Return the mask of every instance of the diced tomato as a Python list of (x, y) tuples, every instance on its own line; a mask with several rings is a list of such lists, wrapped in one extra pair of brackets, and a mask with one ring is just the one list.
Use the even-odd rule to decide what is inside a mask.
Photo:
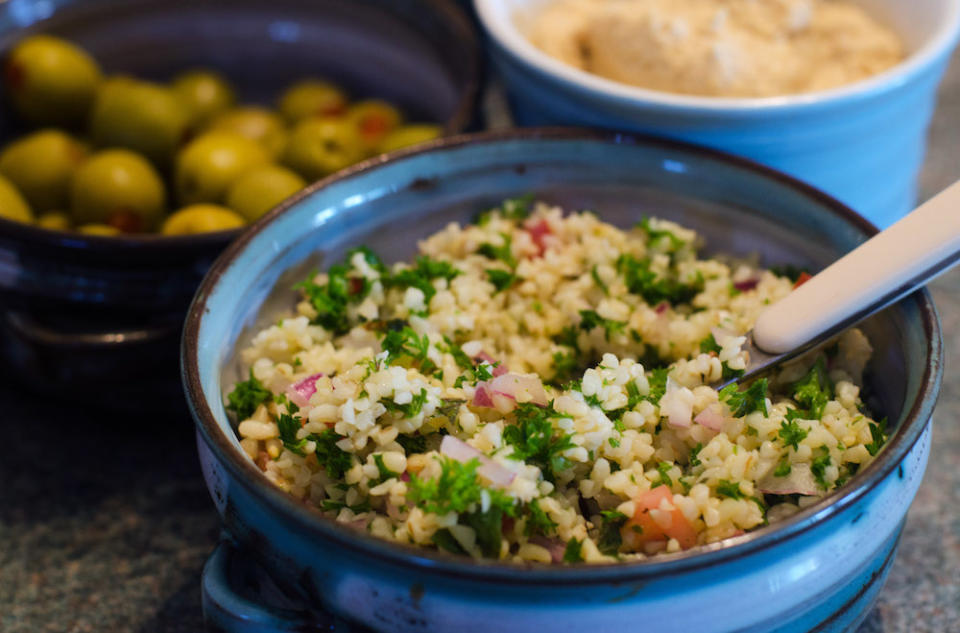
[(676, 539), (682, 549), (688, 549), (697, 543), (697, 534), (678, 507), (666, 513), (667, 520), (661, 514), (658, 521), (650, 511), (664, 512), (659, 508), (664, 500), (673, 507), (673, 495), (665, 484), (642, 493), (634, 500), (635, 514), (622, 528), (623, 542), (628, 548), (637, 551), (645, 551), (650, 547), (654, 547), (672, 538)]
[(795, 289), (802, 285), (811, 279), (812, 275), (806, 272), (801, 272), (796, 282), (794, 283), (793, 288)]
[(524, 227), (530, 234), (532, 240), (538, 248), (538, 255), (542, 256), (546, 250), (547, 246), (546, 242), (544, 238), (548, 235), (552, 235), (552, 231), (549, 225), (545, 219), (540, 219), (538, 222)]

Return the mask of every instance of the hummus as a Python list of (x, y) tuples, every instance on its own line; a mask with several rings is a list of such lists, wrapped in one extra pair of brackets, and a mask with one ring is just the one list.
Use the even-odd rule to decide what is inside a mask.
[(830, 0), (557, 0), (520, 19), (520, 25), (533, 44), (548, 54), (572, 66), (623, 83), (660, 91), (707, 96), (740, 97), (763, 97), (821, 91), (852, 83), (884, 71), (904, 59), (904, 49), (897, 35), (852, 3)]

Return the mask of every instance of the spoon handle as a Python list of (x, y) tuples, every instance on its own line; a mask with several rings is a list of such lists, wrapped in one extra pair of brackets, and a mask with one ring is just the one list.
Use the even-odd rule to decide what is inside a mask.
[(827, 339), (922, 286), (960, 261), (960, 182), (957, 182), (916, 209), (896, 223), (867, 241), (810, 279), (786, 297), (761, 312), (753, 328), (753, 342), (759, 349), (772, 354), (782, 354)]

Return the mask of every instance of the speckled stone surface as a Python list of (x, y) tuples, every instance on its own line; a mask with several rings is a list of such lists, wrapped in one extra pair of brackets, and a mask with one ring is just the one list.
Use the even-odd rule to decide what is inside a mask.
[[(206, 492), (196, 457), (191, 420), (180, 408), (148, 418), (115, 415), (94, 409), (51, 402), (16, 389), (10, 380), (0, 379), (0, 431), (6, 439), (0, 455), (0, 629), (3, 633), (88, 632), (189, 632), (202, 630), (199, 583), (202, 565), (218, 538), (218, 520)], [(960, 268), (935, 281), (932, 288), (941, 316), (945, 337), (946, 377), (935, 419), (933, 449), (925, 480), (911, 509), (897, 557), (881, 598), (858, 633), (945, 633), (960, 630), (960, 379)], [(943, 87), (922, 182), (923, 198), (960, 178), (960, 57), (958, 53)]]

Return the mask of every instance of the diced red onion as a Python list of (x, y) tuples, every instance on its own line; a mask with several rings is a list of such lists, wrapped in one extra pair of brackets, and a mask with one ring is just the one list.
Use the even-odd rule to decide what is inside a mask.
[(665, 301), (661, 301), (654, 309), (655, 313), (659, 315), (664, 314), (669, 307), (669, 303)]
[(391, 518), (395, 520), (400, 520), (401, 516), (401, 510), (394, 504), (388, 498), (385, 504), (385, 510), (387, 515)]
[(722, 408), (717, 404), (710, 404), (698, 414), (694, 419), (695, 422), (705, 427), (718, 432), (722, 430), (724, 423), (724, 418)]
[(505, 468), (488, 457), (480, 451), (451, 435), (445, 435), (441, 443), (440, 453), (460, 462), (465, 463), (477, 458), (481, 464), (476, 472), (496, 486), (501, 487), (509, 486), (515, 477), (515, 473)]
[(546, 236), (551, 235), (553, 231), (546, 220), (541, 218), (540, 220), (532, 224), (528, 224), (524, 228), (529, 232), (531, 239), (538, 248), (538, 255), (542, 256), (547, 249), (547, 243)]
[(304, 407), (308, 405), (310, 397), (316, 392), (316, 381), (325, 375), (322, 373), (316, 373), (293, 384), (288, 387), (285, 392), (290, 401), (299, 407)]
[(798, 494), (806, 496), (816, 496), (819, 492), (817, 483), (811, 471), (809, 463), (796, 463), (791, 465), (791, 470), (789, 474), (783, 477), (776, 477), (772, 471), (761, 480), (757, 482), (757, 489), (761, 492), (767, 494)]
[(550, 553), (552, 563), (558, 563), (562, 562), (566, 547), (566, 543), (557, 538), (551, 538), (539, 535), (533, 535), (528, 539), (530, 543), (537, 545), (544, 548)]
[(507, 366), (503, 363), (498, 363), (498, 361), (484, 351), (482, 351), (473, 357), (474, 360), (479, 360), (488, 363), (493, 366), (492, 375), (495, 377), (505, 374), (509, 371)]
[(682, 396), (681, 392), (682, 388), (668, 376), (665, 395), (661, 399), (659, 404), (661, 415), (668, 418), (668, 422), (671, 426), (681, 428), (687, 428), (691, 426), (692, 420), (692, 402)]
[(482, 350), (473, 357), (473, 361), (474, 360), (484, 361), (492, 365), (496, 364), (497, 361), (491, 356)]
[(755, 289), (759, 283), (760, 279), (759, 277), (751, 277), (744, 280), (733, 283), (734, 288), (742, 292), (749, 291)]
[(494, 404), (489, 384), (485, 381), (477, 382), (472, 404), (475, 406), (493, 408)]

